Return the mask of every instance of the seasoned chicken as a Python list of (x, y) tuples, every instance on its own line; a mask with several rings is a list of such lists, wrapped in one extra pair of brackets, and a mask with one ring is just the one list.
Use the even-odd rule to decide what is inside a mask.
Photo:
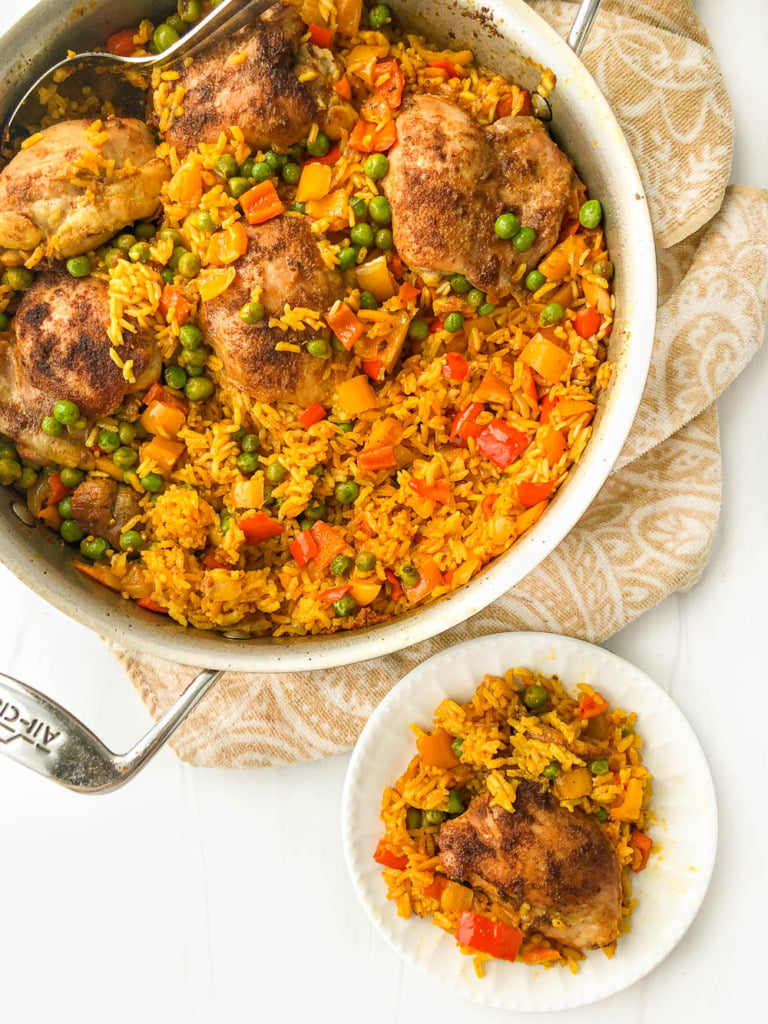
[(72, 517), (84, 532), (105, 539), (114, 549), (119, 550), (120, 535), (127, 522), (141, 512), (138, 495), (130, 486), (116, 483), (113, 479), (95, 477), (84, 480), (71, 495), (71, 505)]
[[(299, 353), (275, 348), (279, 342), (300, 344), (312, 335), (268, 326), (268, 318), (283, 316), (285, 304), (324, 312), (344, 293), (341, 274), (326, 267), (307, 221), (304, 217), (280, 216), (258, 226), (248, 228), (249, 244), (246, 254), (235, 263), (236, 275), (234, 282), (221, 296), (201, 304), (201, 322), (211, 343), (223, 362), (225, 375), (257, 399), (270, 402), (287, 401), (303, 405), (323, 400), (334, 382), (328, 372), (328, 360), (311, 356), (303, 350)], [(240, 316), (241, 307), (250, 301), (252, 291), (259, 286), (263, 289), (260, 299), (268, 315), (259, 325), (245, 324)]]
[(44, 464), (51, 463), (73, 467), (93, 468), (93, 455), (85, 447), (86, 431), (65, 431), (56, 438), (41, 431), (41, 424), (44, 417), (51, 414), (52, 403), (50, 397), (31, 385), (19, 375), (14, 340), (10, 333), (0, 334), (0, 431), (13, 439), (21, 457)]
[(93, 418), (112, 412), (120, 403), (127, 392), (145, 388), (159, 376), (161, 361), (149, 332), (140, 330), (135, 334), (125, 333), (126, 340), (119, 350), (123, 361), (133, 360), (135, 383), (129, 384), (110, 355), (112, 344), (107, 335), (109, 312), (107, 284), (92, 276), (73, 278), (61, 268), (39, 274), (31, 287), (24, 293), (13, 322), (16, 336), (16, 357), (19, 379), (46, 395), (48, 403), (47, 415), (55, 401), (66, 399), (76, 402), (85, 418)]
[[(523, 264), (532, 268), (557, 241), (574, 176), (572, 165), (547, 134), (540, 121), (529, 117), (506, 117), (484, 130), (452, 103), (434, 96), (418, 95), (397, 119), (398, 141), (389, 153), (390, 167), (382, 183), (391, 205), (394, 240), (399, 253), (412, 268), (464, 274), (474, 287), (500, 295), (511, 292), (515, 271)], [(534, 228), (538, 234), (531, 248), (520, 254), (509, 240), (498, 239), (493, 226), (501, 212), (514, 212), (522, 225)]]
[(600, 824), (580, 810), (569, 811), (536, 782), (520, 780), (513, 814), (490, 802), (489, 794), (474, 799), (465, 813), (441, 826), (439, 834), (440, 859), (447, 874), (484, 890), (519, 917), (521, 926), (580, 949), (606, 946), (618, 937), (622, 892), (618, 858)]
[[(183, 113), (172, 121), (164, 137), (182, 155), (200, 143), (214, 143), (225, 129), (235, 125), (243, 131), (246, 142), (254, 149), (288, 146), (304, 137), (313, 123), (318, 120), (320, 110), (316, 97), (299, 81), (295, 70), (300, 38), (306, 29), (296, 6), (281, 1), (268, 10), (256, 21), (213, 43), (195, 57), (190, 66), (174, 65), (180, 76), (178, 83), (184, 90)], [(158, 111), (154, 109), (159, 98), (150, 96), (148, 120), (156, 126), (159, 122)]]
[(105, 242), (116, 232), (137, 219), (152, 217), (158, 209), (161, 186), (169, 175), (168, 165), (155, 155), (155, 146), (147, 125), (135, 119), (108, 118), (100, 130), (87, 120), (63, 121), (43, 130), (39, 140), (16, 155), (0, 174), (0, 260), (8, 266), (22, 264), (38, 246), (43, 245), (45, 257), (60, 258), (80, 254)]

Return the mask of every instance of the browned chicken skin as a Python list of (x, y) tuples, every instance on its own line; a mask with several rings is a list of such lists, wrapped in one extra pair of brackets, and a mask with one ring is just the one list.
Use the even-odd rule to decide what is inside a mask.
[[(301, 36), (307, 30), (296, 7), (285, 1), (276, 4), (253, 23), (214, 43), (196, 56), (189, 67), (178, 66), (179, 83), (185, 90), (182, 115), (174, 119), (164, 136), (182, 155), (200, 143), (214, 143), (225, 129), (235, 125), (242, 129), (247, 143), (253, 148), (286, 147), (306, 136), (310, 127), (318, 118), (320, 110), (316, 99), (305, 85), (300, 83), (294, 70)], [(158, 123), (150, 99), (149, 123)]]
[[(170, 174), (167, 164), (155, 155), (155, 145), (147, 125), (135, 119), (110, 118), (102, 123), (107, 140), (95, 143), (85, 134), (92, 122), (88, 120), (64, 121), (45, 129), (40, 140), (17, 154), (0, 174), (0, 260), (7, 265), (20, 265), (41, 243), (45, 246), (44, 255), (51, 258), (61, 258), (83, 253), (104, 243), (117, 231), (137, 219), (152, 217), (158, 208), (161, 187)], [(76, 166), (84, 154), (115, 162), (112, 174), (98, 173)]]
[(149, 332), (125, 333), (126, 341), (119, 351), (123, 360), (133, 359), (136, 382), (130, 385), (110, 355), (112, 344), (108, 338), (109, 312), (107, 284), (92, 276), (73, 278), (61, 268), (39, 274), (33, 284), (24, 294), (14, 319), (19, 378), (48, 396), (48, 411), (57, 400), (66, 399), (76, 402), (85, 418), (93, 418), (112, 412), (120, 403), (126, 393), (146, 387), (160, 374), (160, 359)]
[[(573, 180), (573, 166), (550, 138), (539, 120), (527, 117), (505, 117), (484, 130), (454, 104), (433, 96), (421, 95), (414, 98), (398, 119), (398, 141), (389, 154), (390, 168), (382, 184), (391, 204), (394, 239), (398, 252), (412, 268), (464, 274), (477, 289), (503, 295), (511, 290), (515, 271), (522, 263), (531, 268), (556, 243)], [(514, 212), (522, 225), (535, 228), (538, 238), (527, 252), (519, 253), (509, 240), (501, 240), (495, 235), (494, 223), (501, 212)]]
[(256, 325), (245, 324), (239, 314), (243, 305), (250, 301), (252, 290), (259, 285), (263, 290), (260, 298), (269, 316), (282, 316), (285, 304), (325, 311), (344, 291), (340, 273), (329, 269), (323, 261), (307, 220), (302, 217), (280, 216), (258, 226), (248, 228), (249, 244), (247, 253), (235, 263), (236, 275), (234, 282), (221, 296), (202, 304), (200, 319), (211, 343), (224, 363), (224, 373), (251, 396), (263, 401), (288, 401), (303, 405), (322, 400), (329, 392), (333, 381), (327, 373), (327, 361), (306, 354), (275, 349), (276, 344), (281, 341), (300, 344), (308, 339), (309, 335), (267, 326), (267, 319)]
[(94, 477), (85, 480), (76, 488), (71, 497), (71, 505), (72, 517), (84, 532), (105, 539), (113, 548), (118, 550), (121, 533), (128, 521), (141, 512), (138, 495), (130, 486), (116, 483), (113, 479)]
[(622, 892), (618, 858), (600, 824), (580, 810), (569, 811), (538, 783), (520, 780), (513, 814), (490, 802), (489, 794), (474, 799), (464, 814), (441, 825), (439, 836), (440, 858), (447, 873), (485, 891), (519, 916), (522, 928), (536, 931), (570, 946), (583, 949), (605, 946), (618, 938)]

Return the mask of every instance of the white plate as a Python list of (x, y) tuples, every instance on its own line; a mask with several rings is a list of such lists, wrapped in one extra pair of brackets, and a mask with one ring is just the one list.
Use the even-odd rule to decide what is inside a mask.
[[(377, 929), (404, 959), (475, 1002), (514, 1011), (549, 1011), (577, 1007), (611, 995), (643, 977), (671, 951), (691, 924), (703, 901), (713, 869), (717, 840), (717, 811), (713, 784), (706, 760), (693, 730), (666, 693), (633, 665), (599, 647), (567, 637), (540, 633), (505, 633), (468, 641), (437, 654), (408, 674), (382, 701), (363, 731), (354, 750), (344, 785), (342, 831), (347, 865), (357, 893)], [(383, 830), (379, 814), (383, 789), (401, 775), (416, 750), (409, 722), (430, 729), (434, 710), (445, 696), (468, 703), (486, 673), (500, 675), (516, 665), (559, 676), (570, 692), (581, 681), (595, 686), (610, 702), (638, 713), (638, 731), (644, 739), (643, 759), (653, 776), (652, 835), (658, 847), (644, 872), (632, 876), (634, 894), (639, 901), (632, 918), (632, 930), (621, 938), (611, 961), (599, 950), (589, 952), (575, 976), (564, 968), (542, 969), (518, 963), (488, 962), (484, 979), (476, 978), (472, 958), (461, 954), (452, 936), (419, 917), (399, 918), (372, 855)]]

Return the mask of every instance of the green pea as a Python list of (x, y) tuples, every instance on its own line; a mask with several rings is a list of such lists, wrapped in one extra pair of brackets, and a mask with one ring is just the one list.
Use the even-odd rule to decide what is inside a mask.
[(156, 232), (156, 227), (151, 221), (139, 221), (134, 226), (134, 233), (138, 239), (147, 240), (153, 238)]
[(328, 358), (331, 353), (331, 348), (329, 342), (324, 338), (319, 337), (311, 339), (307, 342), (306, 349), (309, 355), (318, 358)]
[(251, 184), (247, 177), (236, 176), (229, 179), (227, 187), (229, 194), (236, 198), (238, 198), (251, 188)]
[(350, 233), (350, 237), (353, 244), (358, 246), (367, 248), (371, 247), (374, 241), (375, 234), (373, 229), (368, 223), (359, 223), (352, 227)]
[(87, 276), (91, 271), (91, 263), (87, 255), (82, 255), (70, 258), (66, 262), (66, 268), (71, 277), (77, 278)]
[(145, 241), (138, 241), (128, 252), (128, 257), (133, 262), (148, 263), (151, 258), (150, 248), (148, 243)]
[(347, 594), (332, 604), (336, 615), (340, 617), (348, 617), (354, 614), (358, 608), (357, 603), (351, 594)]
[(137, 240), (135, 235), (128, 233), (123, 233), (116, 237), (114, 241), (115, 247), (127, 253)]
[(17, 459), (18, 455), (15, 447), (10, 440), (6, 443), (4, 442), (0, 448), (0, 459)]
[(80, 410), (78, 405), (74, 402), (67, 400), (62, 400), (55, 403), (53, 410), (53, 415), (58, 422), (63, 425), (74, 425), (80, 418)]
[(633, 734), (635, 730), (633, 724), (626, 722), (621, 725), (621, 736), (625, 737)]
[(451, 743), (452, 750), (456, 757), (461, 758), (464, 742), (464, 737), (454, 737)]
[(610, 281), (614, 274), (614, 264), (609, 260), (602, 260), (594, 264), (593, 271), (596, 275)]
[(364, 172), (367, 176), (373, 180), (380, 180), (387, 174), (389, 167), (389, 162), (387, 157), (381, 153), (372, 153), (366, 159), (363, 166)]
[(314, 522), (323, 519), (326, 514), (326, 506), (325, 502), (319, 500), (311, 501), (304, 511), (304, 517)]
[(487, 316), (493, 313), (496, 307), (493, 303), (486, 302), (478, 308), (478, 314), (481, 316)]
[(182, 246), (183, 240), (182, 236), (178, 230), (171, 228), (162, 228), (158, 237), (162, 240), (169, 240), (173, 242), (174, 247)]
[(0, 315), (0, 332), (4, 332), (8, 330), (10, 325), (10, 318), (6, 313), (2, 312)]
[(188, 378), (198, 378), (204, 375), (205, 369), (204, 367), (190, 365), (185, 368)]
[(539, 325), (543, 327), (552, 326), (561, 322), (565, 314), (565, 310), (561, 304), (552, 302), (546, 305), (541, 311), (538, 320)]
[(360, 307), (363, 309), (374, 309), (378, 308), (378, 302), (373, 294), (369, 291), (362, 291), (360, 294)]
[(195, 367), (201, 368), (206, 366), (209, 352), (206, 347), (202, 346), (192, 350), (185, 350), (180, 353), (179, 358), (179, 364), (183, 366), (189, 374), (190, 368)]
[(256, 471), (259, 466), (259, 457), (257, 453), (253, 452), (243, 452), (237, 457), (236, 464), (238, 469), (244, 474), (249, 475)]
[(472, 288), (466, 296), (466, 302), (471, 306), (478, 308), (485, 303), (485, 293), (478, 289)]
[(240, 317), (246, 324), (254, 325), (263, 321), (266, 315), (266, 310), (264, 306), (261, 302), (252, 301), (245, 304), (240, 311)]
[(107, 250), (104, 257), (104, 264), (107, 269), (112, 269), (120, 259), (124, 257), (125, 255), (124, 251), (118, 248), (114, 247)]
[(293, 162), (289, 162), (282, 168), (281, 175), (282, 179), (288, 184), (294, 185), (297, 184), (301, 176), (302, 170), (298, 164)]
[(291, 202), (290, 209), (295, 212), (302, 214), (306, 214), (306, 202)]
[(589, 763), (588, 767), (591, 773), (595, 775), (603, 775), (609, 773), (609, 762), (605, 759), (596, 759)]
[(231, 526), (233, 517), (231, 512), (226, 508), (221, 510), (220, 515), (219, 513), (220, 527), (222, 533), (226, 534), (229, 530)]
[(357, 554), (355, 562), (356, 568), (361, 572), (372, 572), (377, 563), (377, 558), (372, 552), (363, 551)]
[(161, 270), (160, 275), (161, 279), (164, 284), (172, 284), (175, 278), (175, 273), (170, 267), (166, 267)]
[(526, 707), (531, 710), (537, 710), (543, 707), (548, 701), (548, 694), (545, 688), (537, 683), (526, 688), (523, 694), (522, 699)]
[(142, 546), (143, 542), (143, 537), (137, 530), (129, 530), (121, 535), (119, 542), (120, 548), (125, 551), (136, 550)]
[(275, 461), (267, 465), (265, 472), (267, 480), (272, 484), (277, 485), (284, 481), (288, 475), (288, 470), (280, 463)]
[(420, 579), (420, 574), (414, 565), (406, 564), (400, 568), (398, 575), (404, 587), (408, 588), (416, 585)]
[(186, 30), (186, 25), (177, 13), (174, 13), (166, 18), (166, 24), (172, 28), (181, 36)]
[(240, 166), (240, 175), (246, 179), (252, 179), (255, 163), (252, 157), (248, 157)]
[(7, 269), (3, 275), (3, 282), (9, 286), (13, 291), (24, 291), (28, 289), (34, 281), (34, 275), (32, 271), (24, 267), (12, 267)]
[(187, 372), (180, 366), (173, 365), (165, 368), (164, 373), (164, 378), (167, 385), (173, 389), (180, 390), (184, 388), (187, 381)]
[(202, 210), (193, 215), (190, 219), (194, 227), (205, 233), (213, 232), (218, 226), (210, 211), (206, 210)]
[(189, 250), (181, 246), (178, 246), (174, 248), (168, 264), (169, 269), (178, 270), (178, 265), (183, 257), (189, 254)]
[(357, 221), (365, 220), (369, 214), (369, 207), (365, 200), (360, 197), (354, 197), (349, 200), (349, 204), (354, 214)]
[(341, 504), (351, 504), (356, 500), (359, 495), (359, 485), (353, 480), (339, 482), (334, 489), (334, 496), (337, 502)]
[(429, 326), (426, 321), (419, 319), (415, 319), (410, 322), (408, 333), (408, 337), (413, 340), (422, 341), (426, 339), (429, 333)]
[(23, 466), (17, 482), (18, 487), (23, 490), (27, 490), (37, 482), (38, 476), (34, 469), (28, 466)]
[(542, 774), (549, 780), (554, 780), (559, 774), (561, 767), (560, 762), (553, 760), (543, 769)]
[(433, 809), (423, 811), (423, 819), (426, 825), (435, 825), (440, 824), (448, 817), (444, 811)]
[(602, 220), (603, 212), (601, 201), (595, 199), (584, 201), (579, 210), (579, 221), (586, 229), (593, 229), (598, 227)]
[(105, 429), (100, 431), (97, 437), (97, 444), (100, 449), (107, 453), (115, 452), (120, 446), (120, 441), (119, 434), (115, 431)]
[(594, 812), (594, 816), (601, 822), (607, 821), (609, 818), (609, 813), (606, 808), (602, 807), (598, 807)]
[(108, 547), (107, 541), (100, 537), (96, 537), (91, 540), (83, 539), (80, 544), (80, 550), (83, 555), (95, 561), (99, 561), (104, 555)]
[(63, 485), (71, 489), (76, 488), (82, 482), (84, 475), (82, 471), (76, 468), (64, 467), (60, 471), (60, 477)]
[(148, 493), (157, 493), (162, 489), (164, 482), (163, 478), (159, 473), (152, 472), (139, 478), (142, 486)]
[(337, 252), (337, 262), (340, 269), (345, 270), (352, 269), (357, 263), (359, 250), (353, 246), (348, 246)]
[(199, 257), (191, 252), (186, 252), (179, 260), (177, 270), (180, 275), (189, 279), (196, 277), (201, 268), (201, 262)]
[(272, 170), (268, 162), (264, 161), (259, 161), (254, 163), (252, 171), (250, 175), (255, 181), (257, 184), (268, 180), (271, 176)]
[(459, 294), (468, 294), (472, 288), (471, 284), (463, 274), (456, 274), (451, 277), (450, 284), (452, 290)]
[(188, 24), (193, 24), (199, 20), (202, 15), (202, 5), (200, 0), (178, 0), (177, 7), (178, 14), (182, 21)]
[(334, 557), (329, 566), (331, 574), (335, 577), (344, 577), (348, 575), (352, 568), (353, 560), (349, 556), (343, 555), (338, 555)]
[(369, 211), (371, 219), (377, 223), (384, 225), (388, 225), (391, 221), (391, 208), (388, 199), (382, 195), (377, 195), (371, 199), (369, 206)]
[(389, 251), (393, 249), (394, 245), (393, 235), (391, 229), (383, 228), (376, 232), (375, 239), (376, 247), (382, 251)]
[(202, 331), (196, 326), (192, 324), (183, 324), (179, 331), (179, 339), (180, 343), (184, 349), (191, 350), (197, 349), (202, 342), (203, 338)]
[(126, 470), (132, 468), (138, 460), (138, 453), (134, 448), (127, 446), (121, 445), (112, 453), (112, 459), (115, 465), (120, 469)]
[(335, 424), (340, 431), (345, 433), (349, 433), (353, 431), (355, 425), (353, 421), (340, 421)]
[(513, 247), (519, 252), (524, 252), (529, 250), (538, 236), (534, 228), (528, 227), (522, 227), (514, 236), (512, 240)]
[(542, 273), (537, 269), (532, 270), (526, 275), (525, 282), (526, 287), (529, 291), (534, 292), (538, 290), (547, 280), (543, 273)]
[(310, 476), (311, 475), (319, 478), (323, 476), (325, 471), (323, 464), (317, 464), (308, 471)]
[(179, 33), (166, 22), (157, 26), (153, 35), (153, 43), (158, 53), (162, 52), (170, 47), (178, 41), (180, 37)]
[(464, 324), (464, 318), (462, 314), (458, 312), (452, 312), (445, 318), (444, 329), (450, 333), (456, 333), (461, 330)]
[(239, 166), (234, 156), (230, 154), (222, 154), (216, 161), (214, 165), (214, 170), (223, 177), (228, 179), (238, 174)]
[(307, 151), (311, 156), (318, 157), (324, 157), (329, 152), (330, 146), (330, 140), (326, 133), (320, 131), (312, 142), (308, 142), (306, 147)]
[(71, 496), (66, 496), (57, 503), (57, 510), (63, 519), (73, 519), (71, 508), (72, 502)]
[(392, 13), (390, 8), (384, 4), (378, 4), (369, 10), (368, 18), (370, 27), (374, 30), (378, 30), (392, 21)]
[(0, 484), (7, 486), (20, 479), (22, 472), (22, 467), (18, 461), (6, 458), (0, 459)]
[(299, 522), (299, 526), (301, 531), (307, 530), (311, 530), (314, 524), (312, 520), (306, 518), (302, 518)]
[(406, 815), (406, 826), (407, 830), (412, 831), (420, 829), (422, 827), (423, 815), (421, 810), (414, 807), (408, 807)]
[(83, 539), (84, 535), (83, 531), (73, 519), (64, 519), (61, 524), (59, 531), (63, 540), (68, 543), (78, 543)]
[(465, 805), (459, 793), (455, 790), (449, 790), (448, 813), (451, 814), (461, 814), (465, 809)]
[(274, 151), (270, 151), (265, 154), (264, 159), (265, 162), (272, 171), (280, 172), (287, 162), (287, 157), (281, 154), (275, 153)]
[(517, 217), (511, 213), (504, 213), (497, 217), (494, 226), (495, 234), (501, 239), (511, 239), (520, 231), (520, 223)]
[(63, 426), (52, 416), (45, 416), (41, 422), (41, 428), (43, 432), (49, 436), (57, 436), (61, 434), (63, 430)]
[(242, 450), (245, 452), (251, 453), (258, 452), (260, 448), (260, 440), (258, 434), (246, 433), (242, 438), (240, 442)]
[(188, 380), (185, 386), (185, 396), (192, 401), (202, 401), (210, 397), (215, 392), (215, 386), (212, 380), (204, 376), (199, 376)]

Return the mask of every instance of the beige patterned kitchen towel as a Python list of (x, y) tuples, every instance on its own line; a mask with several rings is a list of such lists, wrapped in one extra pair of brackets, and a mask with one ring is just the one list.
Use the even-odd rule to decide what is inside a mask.
[[(693, 585), (706, 563), (720, 507), (720, 458), (715, 400), (760, 347), (768, 304), (768, 192), (737, 187), (726, 190), (732, 152), (732, 121), (729, 101), (708, 39), (688, 0), (605, 0), (585, 53), (585, 61), (611, 103), (633, 149), (647, 190), (658, 247), (659, 307), (653, 363), (638, 418), (611, 477), (576, 528), (538, 568), (491, 607), (437, 638), (385, 658), (334, 671), (274, 675), (226, 674), (172, 741), (178, 756), (197, 766), (250, 767), (316, 758), (348, 749), (383, 694), (407, 671), (437, 651), (469, 637), (513, 629), (543, 629), (601, 642), (673, 591)], [(192, 669), (118, 650), (118, 656), (154, 717), (164, 711), (194, 673)], [(538, 0), (533, 6), (564, 34), (575, 10), (569, 3)]]

